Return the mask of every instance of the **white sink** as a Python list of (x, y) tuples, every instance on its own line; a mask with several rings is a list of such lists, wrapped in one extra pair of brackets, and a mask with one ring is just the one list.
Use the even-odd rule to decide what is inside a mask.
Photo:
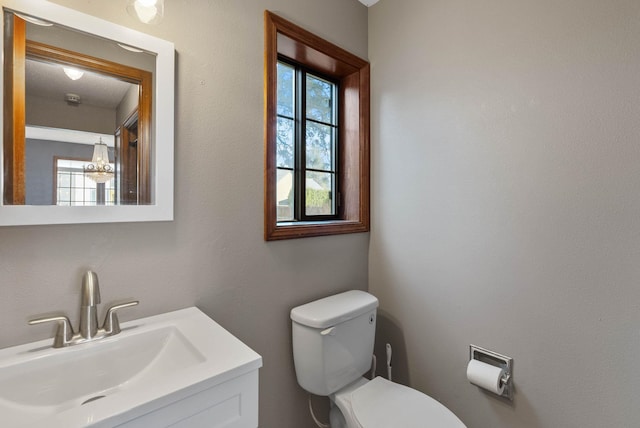
[[(186, 426), (199, 426), (193, 422), (193, 416), (206, 410), (206, 426), (217, 426), (211, 418), (219, 417), (226, 421), (224, 426), (257, 427), (257, 369), (262, 366), (261, 357), (196, 308), (187, 309), (124, 323), (120, 334), (101, 340), (58, 349), (51, 348), (52, 339), (0, 350), (0, 427), (56, 427), (67, 428), (91, 426), (97, 427), (130, 426), (181, 426), (179, 422), (191, 418)], [(224, 388), (241, 385), (249, 389), (243, 396), (244, 409), (228, 404), (228, 397), (241, 397), (237, 390), (224, 394)], [(197, 397), (202, 403), (194, 407), (193, 397)], [(255, 407), (247, 404), (254, 398)], [(238, 423), (234, 425), (225, 424), (230, 420)], [(217, 402), (226, 404), (216, 407)]]

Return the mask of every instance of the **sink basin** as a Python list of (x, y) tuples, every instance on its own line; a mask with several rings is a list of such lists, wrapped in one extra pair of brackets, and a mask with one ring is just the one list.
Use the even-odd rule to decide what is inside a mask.
[[(51, 348), (52, 339), (0, 350), (0, 427), (110, 427), (123, 424), (185, 400), (191, 396), (252, 372), (256, 374), (256, 408), (257, 404), (257, 370), (261, 365), (261, 357), (196, 308), (187, 309), (123, 323), (121, 334), (104, 339), (60, 349)], [(182, 420), (174, 405), (171, 412), (176, 420)]]

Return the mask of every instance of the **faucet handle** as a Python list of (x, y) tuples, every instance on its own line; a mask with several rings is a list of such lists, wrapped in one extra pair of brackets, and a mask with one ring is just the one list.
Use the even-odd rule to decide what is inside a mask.
[(58, 326), (54, 340), (53, 348), (59, 348), (67, 346), (71, 341), (74, 334), (73, 329), (69, 320), (67, 316), (53, 316), (51, 317), (46, 317), (34, 319), (28, 322), (29, 325), (33, 325), (50, 322), (58, 322)]
[(107, 311), (103, 325), (103, 329), (107, 335), (113, 335), (117, 334), (121, 331), (118, 318), (116, 312), (117, 310), (137, 305), (139, 304), (139, 301), (131, 301), (125, 303), (113, 305)]

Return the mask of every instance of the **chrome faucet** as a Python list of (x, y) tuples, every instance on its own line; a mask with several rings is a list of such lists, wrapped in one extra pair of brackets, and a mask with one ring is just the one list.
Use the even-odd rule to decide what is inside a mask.
[(75, 333), (68, 317), (63, 315), (50, 317), (39, 318), (28, 321), (30, 325), (39, 324), (49, 322), (58, 322), (58, 328), (54, 340), (53, 348), (59, 348), (74, 345), (107, 337), (117, 334), (121, 331), (116, 312), (117, 310), (139, 304), (139, 301), (131, 301), (111, 306), (107, 311), (102, 327), (99, 327), (98, 321), (97, 306), (101, 303), (100, 292), (97, 273), (89, 271), (83, 276), (81, 292), (81, 299), (79, 331)]
[(92, 271), (88, 271), (83, 277), (81, 289), (81, 296), (80, 317), (79, 330), (81, 337), (90, 340), (96, 337), (99, 328), (98, 324), (97, 305), (101, 303), (99, 286), (97, 274)]

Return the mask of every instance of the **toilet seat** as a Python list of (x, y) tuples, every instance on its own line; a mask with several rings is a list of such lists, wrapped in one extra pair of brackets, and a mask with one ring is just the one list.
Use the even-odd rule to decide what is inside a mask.
[(466, 428), (464, 424), (447, 408), (434, 399), (414, 389), (392, 382), (380, 377), (376, 378), (350, 391), (341, 397), (343, 414), (346, 406), (351, 408), (345, 418), (358, 428), (453, 428)]

